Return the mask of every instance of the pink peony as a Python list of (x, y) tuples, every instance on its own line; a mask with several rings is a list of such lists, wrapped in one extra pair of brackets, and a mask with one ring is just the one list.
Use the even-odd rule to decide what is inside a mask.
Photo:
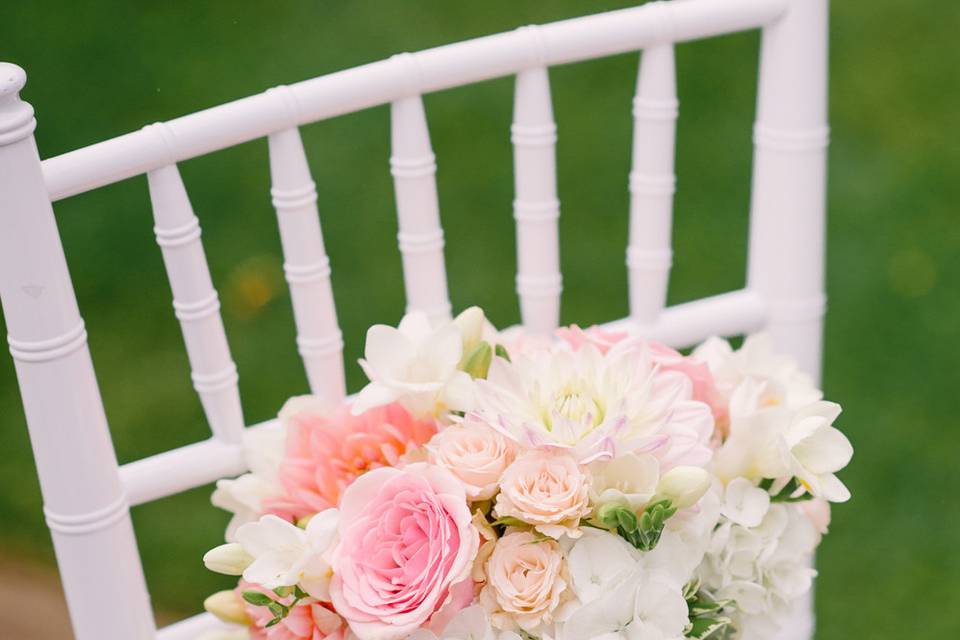
[(469, 579), (473, 561), (479, 547), (479, 533), (473, 525), (463, 484), (447, 470), (424, 463), (413, 463), (401, 469), (385, 467), (363, 474), (344, 491), (340, 505), (339, 544), (331, 557), (334, 574), (331, 584), (331, 596), (335, 609), (346, 619), (354, 633), (362, 640), (399, 640), (430, 621), (435, 614), (446, 619), (450, 606), (461, 606), (468, 598), (460, 599), (457, 594), (467, 590), (459, 583)]
[(594, 345), (602, 354), (606, 354), (609, 349), (617, 343), (627, 338), (629, 334), (625, 332), (613, 332), (607, 331), (596, 325), (592, 326), (585, 330), (574, 324), (567, 327), (563, 327), (556, 330), (557, 337), (569, 344), (574, 350), (578, 350), (587, 344)]
[(312, 397), (291, 398), (280, 412), (280, 419), (287, 428), (286, 457), (279, 471), (279, 480), (284, 490), (283, 494), (264, 500), (265, 511), (293, 521), (337, 505), (343, 490), (359, 476), (370, 469), (397, 465), (405, 453), (426, 443), (437, 432), (434, 421), (415, 420), (399, 403), (377, 407), (357, 416), (352, 415), (349, 405), (332, 406)]
[[(269, 627), (265, 626), (276, 616), (265, 606), (255, 606), (244, 602), (246, 612), (252, 622), (250, 629), (251, 640), (345, 640), (346, 628), (341, 617), (312, 598), (308, 598), (299, 602), (281, 622)], [(294, 597), (279, 598), (269, 590), (242, 580), (236, 591), (239, 598), (243, 591), (254, 590), (265, 594), (285, 604), (291, 603)]]

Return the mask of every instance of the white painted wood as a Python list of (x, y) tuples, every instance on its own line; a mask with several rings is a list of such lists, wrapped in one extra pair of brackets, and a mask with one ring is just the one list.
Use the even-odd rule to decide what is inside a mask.
[(154, 625), (127, 504), (118, 476), (117, 465), (81, 319), (43, 177), (33, 133), (36, 124), (32, 107), (18, 98), (27, 78), (22, 68), (0, 62), (0, 290), (3, 309), (44, 500), (44, 514), (52, 536), (76, 639), (91, 640), (152, 637)]
[(630, 203), (630, 224), (627, 257), (630, 311), (635, 323), (645, 326), (655, 323), (666, 303), (669, 275), (672, 262), (671, 240), (673, 197), (676, 181), (674, 171), (675, 136), (678, 105), (676, 89), (674, 53), (672, 43), (654, 45), (642, 53), (636, 93), (633, 103), (634, 129), (633, 137), (632, 170), (629, 177)]
[[(431, 145), (421, 95), (415, 94), (395, 101), (391, 106), (391, 130), (392, 152), (390, 166), (394, 182), (398, 221), (398, 242), (402, 257), (404, 282), (407, 300), (407, 311), (421, 310), (434, 320), (449, 318), (451, 313), (443, 254), (444, 238), (440, 223), (436, 181), (436, 162)], [(413, 92), (419, 83), (415, 63), (409, 53), (395, 56), (399, 73), (407, 74)]]
[(770, 316), (767, 328), (779, 349), (794, 356), (808, 373), (819, 379), (821, 367), (822, 320), (826, 304), (824, 275), (825, 253), (826, 154), (829, 136), (827, 121), (827, 0), (789, 0), (789, 11), (781, 20), (763, 29), (756, 124), (748, 272), (748, 286), (764, 297)]
[[(523, 324), (527, 329), (540, 334), (552, 334), (559, 322), (562, 277), (560, 272), (558, 222), (560, 205), (557, 194), (555, 146), (557, 138), (557, 129), (554, 121), (547, 68), (536, 66), (519, 72), (516, 77), (513, 121), (511, 132), (514, 154), (515, 198), (513, 205), (516, 224), (518, 269), (516, 287), (520, 302)], [(542, 46), (538, 27), (526, 27), (531, 43), (531, 62), (536, 65), (542, 63)]]
[(203, 613), (186, 619), (160, 629), (156, 636), (157, 640), (197, 640), (207, 634), (217, 631), (234, 629), (238, 627), (225, 624), (209, 613)]
[[(246, 142), (292, 126), (314, 122), (392, 102), (410, 94), (407, 74), (398, 73), (396, 61), (388, 59), (289, 85), (300, 107), (296, 121), (291, 122), (285, 110), (271, 95), (259, 94), (168, 121), (176, 143), (172, 151), (146, 132), (135, 132), (43, 161), (45, 179), (52, 200), (58, 200), (138, 175), (159, 167)], [(653, 2), (636, 7), (542, 25), (543, 63), (546, 67), (638, 50), (663, 41), (681, 42), (752, 29), (775, 22), (791, 0), (685, 0), (681, 2)], [(528, 66), (528, 36), (517, 30), (430, 49), (413, 54), (419, 70), (420, 93), (427, 93), (515, 74)]]
[[(239, 394), (237, 369), (232, 359), (223, 326), (218, 295), (213, 287), (201, 240), (201, 231), (176, 165), (168, 165), (147, 173), (155, 225), (154, 230), (161, 249), (172, 291), (175, 314), (180, 323), (190, 363), (193, 385), (199, 396), (208, 422), (215, 437), (228, 442), (239, 442), (244, 426)], [(170, 135), (161, 123), (148, 127), (161, 136)]]
[[(271, 195), (277, 215), (284, 256), (284, 273), (290, 289), (297, 331), (298, 350), (303, 360), (311, 393), (335, 401), (342, 399), (345, 393), (342, 334), (338, 325), (330, 278), (331, 271), (323, 240), (317, 205), (317, 194), (298, 129), (294, 127), (269, 135), (270, 166), (272, 182)], [(292, 102), (292, 95), (286, 87), (279, 87), (274, 91), (285, 101)], [(295, 103), (291, 108), (295, 113)]]

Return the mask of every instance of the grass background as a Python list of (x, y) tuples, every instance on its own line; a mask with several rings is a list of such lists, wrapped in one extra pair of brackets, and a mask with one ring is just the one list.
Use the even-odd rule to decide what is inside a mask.
[[(956, 495), (960, 222), (957, 215), (960, 145), (956, 139), (958, 6), (948, 0), (843, 0), (832, 7), (829, 271), (824, 389), (846, 408), (840, 423), (858, 450), (845, 478), (855, 499), (834, 511), (834, 529), (819, 552), (818, 639), (944, 637), (960, 632), (960, 511)], [(0, 30), (0, 59), (21, 64), (30, 78), (24, 97), (36, 107), (40, 155), (47, 157), (224, 101), (391, 55), (501, 30), (632, 4), (616, 0), (470, 3), (370, 0), (269, 3), (80, 3), (48, 0), (5, 4)], [(57, 215), (120, 461), (129, 461), (207, 437), (152, 229), (145, 178), (140, 177), (56, 204)], [(682, 45), (677, 53), (681, 110), (671, 303), (743, 286), (758, 36), (752, 33)], [(265, 140), (259, 140), (180, 166), (197, 213), (236, 363), (248, 423), (270, 418), (288, 396), (305, 392), (270, 201)], [(638, 56), (626, 55), (555, 69), (550, 73), (560, 136), (558, 152), (564, 280), (563, 321), (588, 324), (626, 315), (625, 237), (631, 125), (630, 106)], [(448, 247), (446, 255), (454, 308), (480, 303), (499, 326), (519, 320), (513, 289), (512, 161), (509, 140), (512, 82), (505, 79), (426, 97)], [(345, 336), (351, 389), (362, 384), (356, 364), (367, 325), (397, 320), (404, 305), (390, 177), (388, 109), (381, 107), (302, 129), (319, 194), (321, 217), (334, 272), (335, 295)], [(219, 541), (227, 516), (208, 505), (208, 487), (133, 510), (147, 575), (157, 608), (187, 614), (198, 610), (203, 596), (227, 583), (201, 569), (200, 554)], [(11, 359), (0, 359), (0, 552), (53, 563)]]

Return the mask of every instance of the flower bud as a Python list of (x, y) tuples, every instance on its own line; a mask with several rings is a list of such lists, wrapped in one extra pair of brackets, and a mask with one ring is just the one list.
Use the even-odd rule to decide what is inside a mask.
[(687, 466), (679, 466), (672, 469), (662, 476), (657, 486), (657, 495), (655, 499), (665, 498), (671, 500), (673, 506), (681, 509), (689, 507), (697, 503), (710, 487), (711, 479), (707, 471), (699, 467)]
[(485, 342), (480, 342), (466, 357), (463, 370), (473, 378), (486, 379), (493, 356), (493, 350), (489, 343)]
[(245, 610), (244, 603), (233, 590), (225, 590), (213, 594), (206, 598), (203, 603), (204, 609), (222, 621), (228, 623), (232, 623), (244, 625), (249, 625), (251, 621)]
[(234, 543), (229, 543), (213, 548), (203, 556), (203, 561), (207, 569), (217, 573), (235, 576), (241, 575), (246, 568), (253, 562), (254, 558), (244, 550), (240, 544)]
[(461, 334), (463, 343), (463, 363), (465, 363), (467, 357), (477, 346), (481, 342), (485, 320), (484, 312), (476, 305), (465, 310), (458, 315), (454, 321)]

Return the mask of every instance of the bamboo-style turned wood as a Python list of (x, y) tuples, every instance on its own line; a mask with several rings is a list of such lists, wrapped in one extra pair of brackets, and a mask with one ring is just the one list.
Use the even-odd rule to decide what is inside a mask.
[[(319, 219), (316, 190), (298, 129), (294, 127), (269, 135), (269, 146), (272, 202), (276, 210), (284, 258), (284, 273), (290, 289), (297, 332), (298, 350), (303, 360), (311, 392), (334, 401), (341, 400), (345, 394), (342, 334), (338, 325), (330, 277), (330, 262), (326, 253)], [(289, 104), (292, 113), (296, 112), (292, 95), (286, 87), (278, 87), (274, 92)]]
[(396, 101), (391, 104), (391, 148), (390, 168), (394, 181), (398, 223), (398, 242), (402, 257), (404, 282), (407, 299), (407, 311), (423, 311), (433, 320), (447, 319), (451, 313), (443, 253), (444, 237), (440, 222), (436, 180), (436, 162), (432, 149), (422, 99), (416, 92), (419, 85), (419, 72), (410, 54), (402, 54), (394, 57), (398, 73), (405, 74), (414, 94)]
[(641, 326), (650, 326), (655, 322), (666, 302), (669, 274), (672, 261), (671, 238), (673, 197), (676, 182), (674, 173), (675, 133), (678, 105), (676, 94), (674, 53), (672, 44), (666, 43), (646, 49), (642, 54), (633, 107), (634, 122), (632, 168), (629, 178), (630, 205), (629, 242), (627, 253), (630, 313), (633, 320)]
[[(523, 71), (516, 76), (513, 120), (511, 135), (514, 151), (515, 198), (513, 206), (516, 223), (518, 269), (516, 283), (524, 326), (534, 332), (549, 335), (556, 329), (559, 320), (562, 279), (560, 271), (558, 221), (560, 204), (557, 196), (555, 147), (557, 136), (552, 107), (547, 69), (537, 66)], [(534, 64), (542, 63), (542, 44), (536, 27), (527, 27), (532, 46), (531, 57)]]
[[(232, 359), (223, 326), (218, 295), (213, 287), (201, 240), (201, 231), (176, 165), (169, 165), (149, 172), (148, 182), (155, 224), (154, 229), (162, 254), (172, 292), (175, 314), (180, 323), (190, 364), (193, 385), (199, 396), (207, 419), (214, 436), (227, 442), (239, 442), (244, 426), (239, 394), (237, 369)], [(170, 135), (162, 123), (148, 127), (161, 136)]]
[[(76, 639), (87, 640), (153, 637), (154, 623), (125, 496), (118, 475), (118, 468), (79, 310), (43, 177), (33, 133), (36, 124), (32, 108), (17, 96), (27, 80), (22, 68), (0, 62), (0, 291), (8, 334), (8, 342), (15, 364), (44, 503), (43, 513), (51, 533)], [(119, 604), (104, 616), (104, 602)]]

